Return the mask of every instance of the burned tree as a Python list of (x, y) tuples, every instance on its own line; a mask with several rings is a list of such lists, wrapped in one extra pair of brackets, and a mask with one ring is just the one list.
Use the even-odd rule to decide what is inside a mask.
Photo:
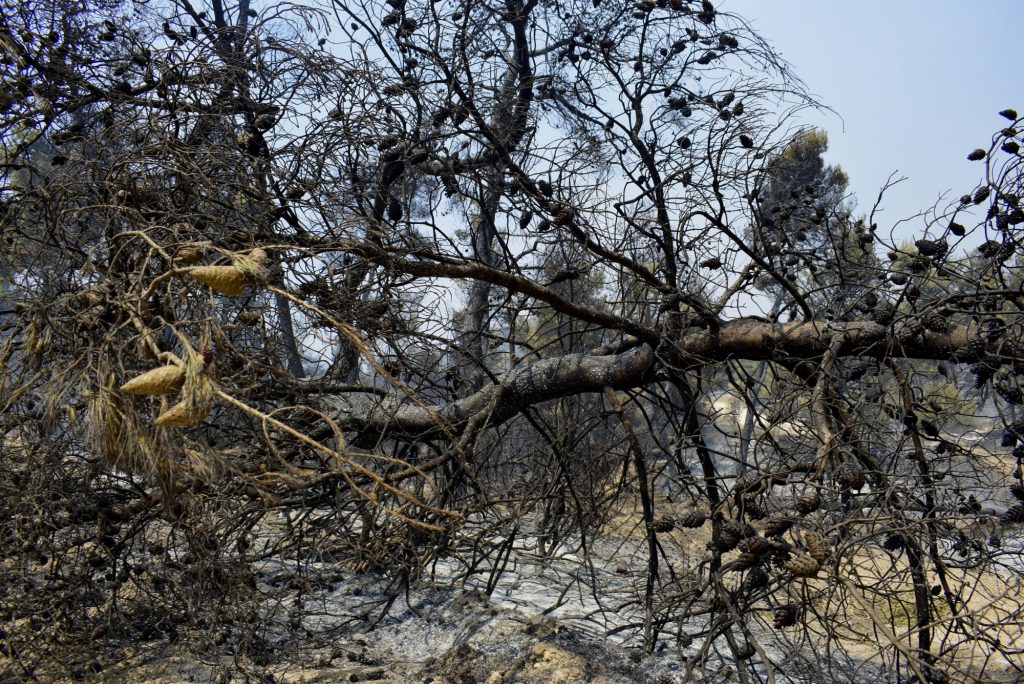
[[(19, 676), (89, 673), (128, 639), (182, 639), (195, 651), (242, 653), (256, 669), (275, 662), (266, 631), (301, 626), (304, 601), (326, 583), (318, 563), (393, 576), (401, 589), (448, 563), (452, 580), (497, 587), (513, 553), (578, 546), (587, 583), (599, 582), (597, 539), (633, 539), (635, 594), (625, 606), (598, 605), (606, 630), (653, 648), (669, 642), (695, 666), (725, 658), (746, 676), (792, 677), (778, 653), (807, 657), (884, 641), (864, 662), (925, 681), (974, 676), (974, 650), (1002, 668), (1015, 662), (1014, 618), (992, 586), (1020, 576), (1007, 540), (1019, 531), (1021, 482), (1020, 152), (1017, 113), (976, 158), (987, 165), (984, 183), (928, 224), (911, 248), (814, 193), (776, 198), (784, 150), (809, 133), (792, 129), (787, 113), (814, 104), (764, 40), (708, 2), (429, 2), (416, 0), (262, 8), (213, 3), (30, 5), (2, 14), (0, 121), (4, 133), (0, 302), (4, 455), (1, 469), (4, 652)], [(269, 562), (299, 563), (302, 589), (263, 582)], [(818, 231), (815, 251), (787, 229), (798, 219)], [(842, 669), (831, 659), (820, 666), (832, 678)]]

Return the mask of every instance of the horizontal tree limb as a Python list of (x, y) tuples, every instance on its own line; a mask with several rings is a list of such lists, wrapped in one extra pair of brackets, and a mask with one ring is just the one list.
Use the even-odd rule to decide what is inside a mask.
[(974, 339), (981, 340), (989, 351), (1020, 355), (1020, 339), (984, 339), (976, 326), (957, 326), (942, 334), (904, 326), (902, 331), (872, 322), (798, 323), (775, 324), (754, 319), (743, 319), (723, 324), (719, 329), (687, 333), (669, 353), (644, 346), (615, 355), (593, 354), (570, 354), (517, 367), (499, 377), (499, 381), (467, 397), (443, 405), (429, 406), (413, 401), (407, 393), (397, 391), (385, 398), (353, 395), (328, 397), (329, 411), (342, 428), (404, 438), (428, 438), (456, 430), (483, 411), (488, 413), (488, 424), (499, 425), (527, 407), (558, 398), (600, 392), (608, 387), (618, 390), (640, 388), (656, 381), (668, 358), (692, 367), (731, 360), (798, 362), (819, 360), (838, 335), (837, 357), (865, 356), (878, 359), (889, 358), (951, 360)]

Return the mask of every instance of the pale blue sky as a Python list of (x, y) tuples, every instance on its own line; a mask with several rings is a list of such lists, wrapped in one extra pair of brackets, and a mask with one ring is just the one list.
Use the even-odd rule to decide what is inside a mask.
[(968, 162), (965, 155), (977, 147), (988, 147), (992, 134), (1007, 124), (997, 113), (1008, 106), (1024, 112), (1024, 50), (1020, 49), (1024, 25), (1024, 0), (888, 0), (860, 0), (854, 2), (831, 0), (720, 0), (718, 8), (742, 16), (784, 56), (811, 92), (843, 118), (827, 113), (805, 115), (806, 123), (826, 129), (830, 140), (829, 163), (841, 165), (848, 173), (861, 210), (868, 211), (891, 171), (910, 178), (887, 193), (880, 228), (887, 231), (894, 223), (932, 205), (941, 193), (948, 190), (953, 198), (972, 190), (983, 175), (983, 162)]

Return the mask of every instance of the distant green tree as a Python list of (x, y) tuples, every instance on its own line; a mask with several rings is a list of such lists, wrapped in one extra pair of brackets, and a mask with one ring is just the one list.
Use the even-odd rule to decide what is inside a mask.
[[(812, 129), (799, 132), (767, 165), (756, 195), (758, 224), (754, 235), (770, 264), (785, 278), (790, 281), (822, 316), (836, 318), (847, 316), (851, 308), (870, 285), (872, 277), (878, 272), (878, 261), (872, 249), (873, 237), (862, 219), (853, 219), (853, 204), (847, 199), (848, 175), (838, 166), (826, 165), (823, 156), (828, 147), (828, 136), (823, 130)], [(776, 309), (786, 309), (795, 298), (774, 279), (764, 278), (760, 287), (777, 295)]]

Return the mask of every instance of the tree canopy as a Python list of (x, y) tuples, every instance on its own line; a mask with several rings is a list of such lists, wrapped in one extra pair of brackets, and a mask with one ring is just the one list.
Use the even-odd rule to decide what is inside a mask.
[[(0, 21), (0, 353), (6, 372), (0, 380), (0, 540), (5, 654), (16, 677), (86, 676), (86, 664), (134, 639), (217, 633), (219, 644), (188, 637), (188, 648), (238, 653), (276, 624), (266, 608), (294, 589), (261, 583), (267, 560), (296, 563), (309, 578), (326, 571), (310, 557), (413, 584), (454, 558), (452, 581), (496, 587), (512, 553), (581, 552), (580, 582), (599, 586), (593, 546), (627, 518), (641, 546), (625, 570), (638, 578), (629, 629), (601, 624), (650, 650), (667, 642), (694, 667), (716, 657), (731, 661), (744, 680), (785, 679), (787, 652), (834, 654), (861, 640), (883, 641), (868, 663), (929, 682), (974, 678), (981, 667), (1020, 668), (1019, 598), (986, 594), (992, 583), (1020, 582), (1019, 525), (1024, 519), (1022, 392), (1020, 116), (1008, 109), (989, 145), (970, 154), (984, 177), (956, 203), (931, 208), (913, 237), (854, 212), (842, 170), (823, 164), (826, 135), (796, 126), (794, 114), (815, 104), (788, 66), (744, 19), (694, 1), (506, 0), (491, 3), (405, 0), (279, 4), (51, 0), (4, 6)], [(112, 631), (89, 640), (98, 615)], [(847, 677), (831, 655), (821, 671)], [(602, 605), (599, 621), (623, 611)]]

